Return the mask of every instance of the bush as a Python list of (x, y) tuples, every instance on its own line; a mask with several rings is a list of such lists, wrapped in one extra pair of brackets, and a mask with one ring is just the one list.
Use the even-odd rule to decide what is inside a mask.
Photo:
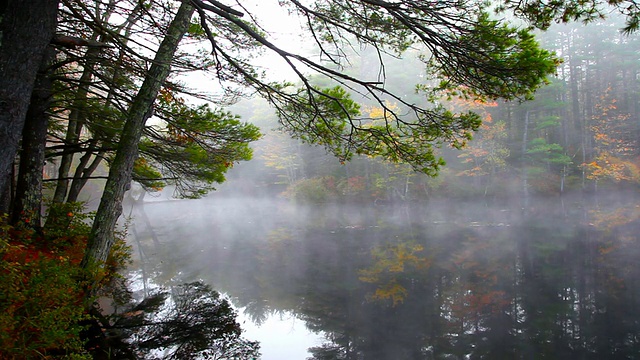
[[(86, 326), (82, 325), (92, 323), (85, 306), (88, 302), (85, 290), (90, 283), (110, 291), (108, 285), (119, 280), (118, 273), (130, 259), (130, 249), (122, 239), (124, 234), (115, 234), (119, 239), (114, 246), (106, 263), (100, 267), (100, 271), (84, 270), (80, 267), (90, 229), (91, 215), (84, 213), (82, 203), (55, 204), (49, 208), (46, 226), (42, 232), (33, 230), (26, 223), (13, 227), (0, 225), (0, 359), (92, 359), (85, 349), (81, 334)], [(97, 274), (98, 278), (91, 279), (89, 274)], [(0, 224), (5, 224), (4, 219), (0, 218)], [(111, 292), (106, 296), (116, 296)]]
[(78, 281), (79, 269), (72, 259), (60, 253), (38, 248), (32, 245), (12, 243), (7, 231), (0, 233), (0, 358), (7, 359), (51, 358), (86, 359), (90, 358), (85, 352), (79, 335), (83, 327), (79, 324), (85, 318), (81, 285)]
[(328, 177), (326, 178), (314, 178), (301, 180), (289, 186), (284, 195), (286, 197), (301, 203), (322, 203), (334, 200), (336, 196), (334, 182), (335, 182), (333, 178)]

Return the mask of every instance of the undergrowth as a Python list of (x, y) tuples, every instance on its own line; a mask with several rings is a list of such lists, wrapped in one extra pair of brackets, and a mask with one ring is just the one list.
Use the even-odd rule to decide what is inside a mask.
[[(102, 285), (112, 280), (116, 271), (128, 260), (128, 248), (120, 242), (111, 258), (99, 273), (100, 279), (89, 281), (87, 273), (93, 273), (80, 268), (90, 227), (91, 215), (83, 213), (81, 204), (63, 204), (50, 208), (47, 223), (43, 230), (36, 231), (24, 224), (14, 226), (0, 225), (0, 359), (92, 359), (80, 335), (92, 321), (86, 311), (88, 284), (97, 283)], [(0, 219), (0, 224), (6, 224), (5, 219)]]

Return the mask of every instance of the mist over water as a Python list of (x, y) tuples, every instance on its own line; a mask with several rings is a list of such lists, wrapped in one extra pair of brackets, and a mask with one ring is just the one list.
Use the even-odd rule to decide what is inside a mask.
[[(436, 178), (416, 174), (410, 166), (360, 155), (343, 164), (320, 147), (307, 146), (277, 129), (281, 125), (267, 104), (256, 99), (239, 102), (229, 109), (262, 129), (264, 138), (252, 144), (254, 160), (233, 166), (219, 190), (200, 200), (172, 200), (170, 189), (124, 208), (133, 217), (128, 236), (136, 257), (130, 273), (141, 293), (151, 293), (154, 286), (169, 287), (200, 280), (229, 297), (238, 312), (247, 339), (261, 341), (263, 359), (577, 359), (586, 360), (635, 359), (640, 353), (640, 208), (638, 150), (637, 62), (630, 58), (638, 38), (621, 38), (614, 21), (601, 27), (566, 26), (546, 33), (542, 41), (552, 50), (567, 57), (550, 85), (537, 91), (535, 100), (522, 104), (452, 101), (446, 104), (458, 111), (475, 111), (483, 117), (483, 125), (462, 151), (440, 146), (435, 154), (448, 162)], [(415, 92), (414, 83), (426, 80), (416, 51), (400, 61), (385, 62), (385, 88), (401, 94), (407, 103), (423, 103), (424, 95)], [(353, 71), (371, 80), (379, 77), (379, 53), (370, 48), (360, 50)], [(380, 121), (384, 112), (376, 101), (353, 96), (372, 121)]]
[[(168, 286), (201, 279), (229, 297), (242, 314), (247, 329), (263, 344), (263, 359), (379, 359), (498, 358), (607, 359), (632, 358), (640, 352), (640, 307), (638, 225), (640, 213), (634, 193), (614, 196), (532, 199), (526, 209), (519, 201), (469, 202), (441, 199), (422, 204), (331, 203), (298, 205), (282, 198), (242, 196), (220, 192), (200, 200), (149, 201), (133, 208), (130, 242), (138, 255), (132, 270), (152, 283)], [(302, 344), (311, 348), (306, 353), (300, 349)]]

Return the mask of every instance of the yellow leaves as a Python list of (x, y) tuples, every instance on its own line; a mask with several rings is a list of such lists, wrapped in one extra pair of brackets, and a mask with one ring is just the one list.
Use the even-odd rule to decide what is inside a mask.
[(598, 165), (595, 161), (592, 162), (586, 165), (593, 168), (594, 169), (601, 169), (602, 167)]
[(391, 103), (385, 100), (385, 107), (379, 106), (373, 106), (366, 109), (365, 110), (370, 118), (374, 120), (382, 120), (388, 118), (392, 112), (398, 112), (398, 107), (396, 103)]
[(401, 285), (400, 280), (406, 276), (405, 272), (414, 271), (425, 270), (429, 268), (431, 264), (431, 260), (419, 255), (424, 249), (423, 245), (408, 243), (401, 243), (393, 245), (389, 245), (372, 249), (373, 264), (369, 267), (359, 271), (359, 281), (378, 285), (372, 295), (369, 296), (370, 300), (391, 300), (394, 307), (402, 302), (407, 295), (407, 291), (405, 287)]

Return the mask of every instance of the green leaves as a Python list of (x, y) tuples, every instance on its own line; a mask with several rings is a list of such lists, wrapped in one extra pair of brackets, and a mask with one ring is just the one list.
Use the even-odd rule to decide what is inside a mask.
[(343, 161), (349, 160), (353, 156), (353, 152), (348, 143), (343, 141), (350, 136), (348, 125), (360, 112), (360, 107), (342, 87), (335, 87), (323, 89), (315, 88), (311, 91), (305, 92), (305, 89), (300, 89), (296, 96), (282, 108), (278, 109), (278, 115), (282, 121), (284, 127), (291, 135), (311, 144), (322, 145)]
[(606, 17), (614, 10), (626, 17), (626, 21), (625, 26), (620, 30), (627, 35), (633, 33), (638, 30), (640, 23), (640, 9), (635, 0), (587, 0), (575, 1), (553, 0), (528, 0), (524, 1), (504, 0), (497, 9), (500, 13), (511, 9), (515, 15), (525, 19), (534, 27), (545, 30), (554, 22), (560, 22), (564, 23), (576, 21), (580, 21), (584, 23), (589, 23)]
[(376, 118), (365, 117), (361, 114), (359, 105), (353, 101), (348, 93), (343, 88), (335, 87), (326, 89), (315, 89), (315, 92), (304, 93), (279, 111), (279, 116), (284, 128), (294, 136), (308, 143), (323, 146), (342, 161), (346, 161), (357, 155), (380, 157), (393, 162), (411, 164), (415, 170), (434, 176), (440, 167), (444, 165), (444, 161), (433, 153), (435, 149), (445, 143), (457, 148), (462, 147), (471, 137), (471, 132), (477, 129), (481, 122), (480, 116), (472, 112), (456, 114), (440, 106), (427, 110), (414, 111), (414, 116), (400, 117), (403, 110), (386, 104)]
[(571, 158), (564, 153), (564, 150), (561, 145), (554, 143), (549, 143), (543, 138), (537, 138), (530, 141), (529, 148), (526, 153), (530, 157), (534, 159), (548, 164), (565, 165), (571, 164), (572, 162)]
[(157, 188), (162, 186), (161, 182), (175, 185), (179, 194), (184, 197), (192, 198), (201, 196), (213, 189), (212, 184), (224, 182), (224, 175), (234, 162), (252, 159), (252, 151), (248, 144), (260, 138), (259, 129), (253, 125), (241, 122), (237, 116), (220, 109), (211, 109), (208, 105), (194, 106), (185, 105), (184, 102), (165, 93), (161, 99), (158, 115), (166, 122), (165, 126), (147, 128), (139, 147), (142, 158), (136, 162), (135, 179), (144, 185)]
[(436, 55), (430, 66), (435, 75), (444, 78), (437, 89), (450, 92), (457, 91), (456, 95), (471, 98), (496, 99), (500, 98), (509, 99), (519, 98), (530, 99), (537, 88), (546, 83), (545, 77), (553, 74), (560, 61), (553, 53), (540, 48), (532, 33), (489, 18), (488, 13), (480, 13), (476, 21), (467, 33), (454, 40), (454, 47), (459, 48), (459, 52)]
[[(308, 20), (308, 30), (328, 65), (323, 65), (306, 58), (284, 52), (278, 53), (285, 58), (300, 61), (314, 71), (364, 99), (360, 101), (373, 103), (384, 108), (381, 119), (372, 119), (353, 111), (352, 99), (335, 88), (314, 88), (313, 77), (299, 73), (302, 89), (289, 93), (289, 88), (263, 87), (260, 92), (276, 107), (284, 128), (297, 137), (309, 143), (321, 145), (343, 162), (355, 155), (376, 156), (392, 161), (410, 164), (417, 170), (434, 176), (444, 162), (433, 154), (435, 149), (445, 144), (457, 148), (463, 147), (480, 124), (480, 117), (472, 112), (455, 113), (440, 105), (443, 97), (460, 97), (471, 100), (516, 99), (531, 99), (535, 90), (546, 83), (546, 77), (553, 74), (560, 61), (556, 55), (540, 47), (531, 32), (509, 25), (506, 21), (490, 19), (486, 3), (450, 1), (428, 2), (406, 0), (390, 2), (337, 0), (313, 2), (309, 7), (299, 1), (291, 1), (291, 6)], [(420, 59), (427, 67), (428, 75), (417, 80), (419, 89), (427, 98), (422, 102), (414, 102), (402, 94), (391, 92), (388, 79), (399, 74), (388, 73), (384, 63), (387, 55), (401, 57), (408, 48), (423, 52)], [(356, 44), (378, 55), (373, 68), (379, 67), (378, 77), (371, 81), (364, 74), (371, 74), (370, 69), (362, 69), (356, 76), (343, 69), (352, 59), (343, 45), (357, 49)], [(385, 108), (386, 101), (398, 103), (397, 109)]]
[(187, 35), (193, 38), (198, 39), (204, 39), (206, 38), (206, 34), (205, 30), (201, 25), (199, 22), (194, 22), (193, 18), (191, 22), (187, 31)]

